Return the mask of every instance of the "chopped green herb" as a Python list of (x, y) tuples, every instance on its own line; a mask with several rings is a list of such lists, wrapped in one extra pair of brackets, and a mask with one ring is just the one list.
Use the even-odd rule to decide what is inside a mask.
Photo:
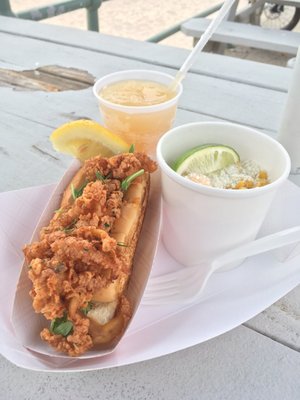
[(61, 214), (64, 210), (65, 209), (61, 208), (54, 211), (54, 212), (58, 214)]
[(71, 223), (62, 229), (66, 234), (67, 232), (67, 234), (72, 232), (75, 228), (76, 227), (77, 219), (74, 219)]
[(85, 181), (78, 189), (74, 188), (74, 186), (75, 185), (71, 184), (71, 190), (72, 196), (74, 200), (81, 196), (85, 187), (86, 187), (89, 182), (87, 181)]
[(59, 273), (65, 270), (66, 267), (65, 266), (62, 262), (61, 264), (57, 265), (54, 269), (55, 272), (58, 273)]
[(123, 247), (128, 247), (128, 245), (127, 245), (123, 242), (117, 242), (117, 245)]
[(96, 173), (96, 178), (101, 181), (103, 181), (101, 182), (105, 181), (106, 178), (98, 171), (96, 171), (95, 175)]
[(87, 248), (83, 248), (83, 251), (88, 252), (90, 250)]
[(124, 179), (121, 183), (121, 189), (124, 191), (126, 191), (129, 187), (133, 180), (140, 176), (144, 174), (144, 169), (142, 169), (136, 172)]
[(111, 227), (110, 226), (110, 224), (108, 223), (104, 223), (104, 227), (107, 228)]
[(67, 319), (67, 314), (65, 311), (63, 317), (59, 318), (55, 318), (55, 319), (51, 321), (50, 328), (50, 332), (57, 335), (61, 335), (65, 337), (72, 333), (73, 329), (73, 323)]
[(68, 229), (67, 228), (63, 229), (66, 234), (67, 234), (71, 233), (74, 229), (74, 227)]
[(135, 146), (136, 145), (132, 144), (131, 145), (128, 152), (130, 153), (134, 153), (135, 151)]
[(78, 197), (77, 194), (76, 189), (75, 189), (73, 184), (71, 184), (71, 190), (72, 196), (74, 200)]
[(92, 302), (88, 302), (87, 306), (85, 308), (81, 308), (81, 311), (86, 317), (88, 313), (92, 308), (93, 310), (93, 306)]
[(95, 174), (97, 179), (103, 182), (104, 182), (109, 179), (111, 179), (112, 175), (112, 172), (110, 172), (105, 176), (103, 175), (98, 171), (97, 170)]

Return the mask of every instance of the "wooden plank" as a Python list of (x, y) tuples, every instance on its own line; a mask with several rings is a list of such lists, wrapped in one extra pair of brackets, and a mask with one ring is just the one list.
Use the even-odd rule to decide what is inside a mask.
[(245, 326), (246, 326), (275, 340), (299, 352), (300, 350), (300, 305), (299, 301), (300, 295), (300, 285), (298, 287), (267, 309), (246, 323)]
[[(211, 77), (190, 73), (184, 81), (184, 90), (179, 104), (180, 108), (215, 118), (226, 119), (230, 121), (272, 131), (276, 131), (279, 124), (279, 118), (286, 95), (285, 93)], [(25, 68), (38, 62), (40, 66), (47, 65), (51, 63), (63, 67), (71, 67), (86, 70), (92, 75), (98, 77), (122, 69), (152, 69), (174, 74), (174, 70), (150, 65), (148, 63), (135, 61), (131, 59), (104, 54), (99, 55), (94, 52), (32, 39), (14, 36), (0, 33), (0, 40), (3, 46), (1, 56), (2, 60), (6, 60), (8, 65), (15, 65), (20, 69)], [(41, 111), (36, 117), (48, 121), (49, 117), (45, 111), (49, 109), (48, 99), (43, 100), (39, 92), (34, 97), (25, 93), (8, 92), (6, 96), (0, 96), (0, 106), (11, 113), (16, 111), (22, 115), (30, 115), (31, 106)], [(71, 93), (69, 102), (79, 104), (88, 101), (92, 107), (96, 105), (91, 91), (83, 90)], [(63, 109), (64, 105), (59, 103), (63, 102), (65, 95), (59, 97), (51, 95), (51, 101), (56, 102), (59, 110)], [(25, 58), (17, 49), (21, 46), (24, 53), (29, 55)]]
[[(53, 150), (49, 137), (52, 131), (63, 123), (82, 118), (89, 118), (101, 122), (98, 110), (92, 99), (79, 97), (75, 98), (68, 92), (58, 94), (64, 98), (61, 102), (53, 101), (54, 94), (41, 93), (36, 102), (30, 101), (30, 96), (22, 97), (24, 102), (30, 104), (23, 113), (18, 112), (18, 108), (22, 108), (22, 102), (15, 103), (15, 108), (8, 111), (7, 107), (0, 107), (0, 166), (1, 170), (10, 172), (0, 174), (0, 191), (15, 190), (30, 186), (41, 185), (57, 181), (62, 175), (70, 162), (70, 157), (60, 154)], [(217, 120), (215, 118), (179, 109), (176, 116), (175, 127), (190, 122)], [(34, 92), (35, 98), (39, 92)], [(25, 175), (20, 171), (26, 171)]]
[(299, 0), (273, 0), (272, 2), (275, 4), (279, 4), (287, 6), (291, 6), (295, 7), (300, 8), (300, 5)]
[[(37, 23), (21, 20), (13, 20), (7, 17), (0, 17), (0, 31), (8, 33), (14, 36), (19, 36), (36, 38), (48, 42), (61, 44), (82, 49), (89, 49), (96, 53), (103, 53), (147, 62), (151, 67), (159, 65), (174, 69), (178, 69), (186, 58), (189, 52), (188, 50), (150, 43), (148, 43), (122, 38), (89, 32), (82, 33), (80, 30), (63, 27)], [(191, 70), (191, 72), (208, 76), (221, 78), (235, 82), (247, 83), (251, 85), (283, 91), (287, 91), (291, 73), (290, 69), (249, 61), (214, 54), (200, 53)], [(30, 67), (39, 59), (33, 60), (29, 58), (27, 64), (31, 62)], [(9, 61), (0, 56), (0, 67), (3, 61), (9, 62)], [(13, 61), (10, 62), (14, 65)]]
[[(229, 21), (224, 21), (218, 28), (212, 37), (212, 40), (218, 42), (257, 48), (272, 51), (287, 53), (295, 56), (300, 45), (300, 33), (290, 31), (278, 30), (274, 30), (252, 25)], [(197, 38), (201, 36), (208, 26), (211, 20), (204, 18), (194, 18), (184, 23), (181, 27), (181, 31), (187, 35)]]
[[(145, 399), (158, 399), (173, 400), (177, 399), (193, 400), (198, 399), (215, 400), (219, 399), (226, 400), (298, 400), (300, 389), (299, 371), (300, 367), (300, 358), (298, 353), (244, 327), (238, 327), (232, 331), (196, 346), (164, 357), (122, 367), (105, 369), (101, 371), (84, 371), (79, 374), (65, 373), (57, 374), (42, 372), (23, 370), (13, 365), (1, 356), (0, 360), (1, 391), (3, 399), (19, 399), (22, 392), (22, 397), (31, 400), (37, 399), (46, 400), (54, 397), (66, 400), (75, 399), (79, 397), (84, 400), (91, 399), (121, 400), (126, 399), (136, 400)], [(157, 337), (157, 326), (145, 330), (145, 344), (152, 337)], [(132, 346), (128, 351), (135, 352), (134, 342)], [(173, 334), (165, 331), (164, 335)], [(201, 329), (201, 325), (194, 328)]]
[(59, 66), (53, 65), (49, 65), (51, 66), (46, 66), (38, 68), (37, 69), (38, 72), (42, 72), (46, 74), (61, 78), (63, 78), (66, 80), (70, 80), (74, 82), (78, 82), (88, 84), (85, 86), (89, 86), (93, 85), (95, 80), (94, 77), (87, 73), (87, 71), (71, 68), (63, 68)]
[[(48, 107), (48, 117), (47, 121), (35, 117), (41, 113), (41, 108), (27, 108), (27, 114), (20, 115), (3, 109), (0, 110), (0, 137), (1, 141), (0, 150), (0, 168), (2, 172), (0, 175), (0, 192), (4, 191), (21, 189), (26, 187), (46, 184), (58, 181), (65, 171), (71, 161), (70, 157), (56, 152), (52, 147), (49, 137), (52, 131), (62, 124), (71, 120), (82, 118), (90, 118), (99, 121), (99, 113), (96, 106), (92, 107), (89, 102), (85, 105), (78, 104), (78, 110), (74, 113), (69, 106), (70, 102), (66, 101), (58, 104), (56, 109), (54, 106)], [(213, 120), (213, 119), (183, 110), (179, 110), (176, 120), (176, 125), (180, 125), (187, 122), (194, 122), (204, 120)], [(45, 94), (42, 104), (42, 109), (46, 104), (47, 94)], [(71, 99), (67, 95), (64, 100)], [(9, 171), (4, 174), (3, 171)]]
[(56, 66), (50, 66), (52, 65), (40, 68), (36, 68), (28, 70), (19, 71), (11, 70), (7, 68), (0, 68), (0, 85), (10, 86), (16, 88), (21, 88), (29, 90), (39, 90), (56, 92), (64, 90), (81, 90), (91, 86), (94, 84), (94, 77), (85, 71), (72, 68), (67, 68)]
[(0, 152), (0, 165), (1, 169), (0, 180), (0, 191), (4, 191), (13, 190), (25, 187), (40, 185), (56, 182), (61, 177), (71, 161), (71, 158), (58, 153), (54, 151), (48, 138), (53, 128), (15, 115), (5, 113), (0, 110), (0, 117), (1, 121), (0, 128), (1, 147)]

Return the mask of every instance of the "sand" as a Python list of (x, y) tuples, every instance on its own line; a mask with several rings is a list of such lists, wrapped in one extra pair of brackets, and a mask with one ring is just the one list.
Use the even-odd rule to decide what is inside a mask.
[[(153, 0), (149, 1), (141, 0), (110, 0), (103, 3), (99, 11), (100, 23), (100, 32), (107, 34), (141, 40), (145, 40), (153, 35), (193, 16), (215, 5), (220, 3), (221, 0)], [(226, 54), (232, 56), (285, 66), (290, 56), (284, 54), (238, 47), (226, 50)], [(86, 13), (84, 9), (76, 11), (45, 20), (40, 22), (50, 24), (63, 25), (85, 30), (86, 29)], [(35, 7), (43, 6), (59, 1), (57, 0), (11, 0), (11, 6), (14, 12), (23, 11)], [(191, 49), (193, 40), (180, 32), (160, 42), (163, 44)], [(247, 0), (240, 0), (239, 8), (245, 7)], [(295, 30), (300, 31), (300, 22)]]

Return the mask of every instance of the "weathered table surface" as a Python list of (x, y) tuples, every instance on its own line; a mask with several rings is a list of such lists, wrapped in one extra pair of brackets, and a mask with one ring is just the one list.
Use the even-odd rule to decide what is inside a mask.
[[(57, 154), (52, 148), (48, 138), (53, 129), (65, 122), (81, 118), (99, 119), (98, 110), (90, 88), (95, 78), (120, 69), (146, 68), (160, 70), (173, 74), (187, 55), (187, 50), (169, 47), (32, 22), (0, 17), (0, 163), (1, 167), (0, 188), (4, 191), (53, 182), (59, 179), (70, 162), (70, 158)], [(54, 397), (92, 399), (99, 398), (218, 399), (300, 399), (300, 288), (298, 287), (259, 315), (241, 326), (225, 334), (187, 350), (157, 359), (126, 367), (78, 374), (55, 374), (37, 373), (19, 369), (0, 357), (0, 399), (50, 399)], [(209, 54), (201, 54), (184, 83), (184, 92), (180, 102), (176, 124), (202, 120), (227, 120), (258, 128), (272, 136), (276, 135), (291, 73), (289, 69)]]

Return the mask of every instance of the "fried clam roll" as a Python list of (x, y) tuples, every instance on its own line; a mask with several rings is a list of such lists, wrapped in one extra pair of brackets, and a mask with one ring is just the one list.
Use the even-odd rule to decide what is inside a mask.
[(143, 153), (127, 153), (109, 158), (96, 157), (86, 162), (73, 178), (64, 193), (61, 205), (47, 227), (43, 228), (40, 234), (40, 240), (24, 247), (24, 252), (29, 268), (28, 274), (33, 284), (31, 292), (34, 310), (44, 315), (46, 319), (51, 320), (50, 327), (42, 330), (41, 337), (57, 350), (76, 357), (95, 346), (101, 349), (109, 348), (117, 342), (123, 333), (132, 315), (131, 305), (125, 293), (132, 268), (133, 260), (146, 209), (150, 184), (150, 173), (156, 171), (156, 164)]

